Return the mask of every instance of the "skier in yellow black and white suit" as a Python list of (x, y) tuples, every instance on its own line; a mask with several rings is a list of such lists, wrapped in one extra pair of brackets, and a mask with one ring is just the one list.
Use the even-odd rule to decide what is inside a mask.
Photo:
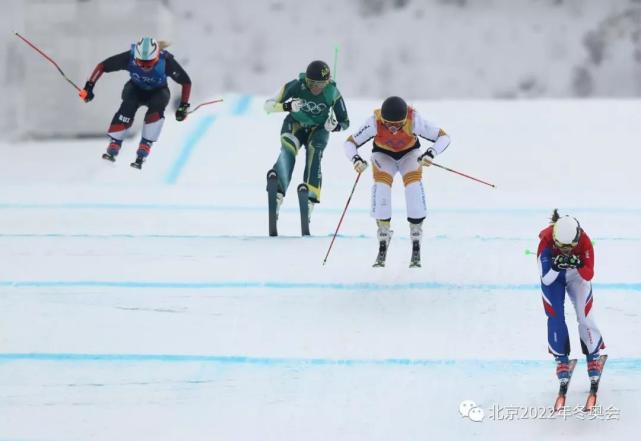
[[(356, 152), (358, 148), (373, 138), (373, 152), (371, 158), (374, 179), (371, 214), (376, 219), (378, 227), (379, 254), (375, 266), (384, 266), (387, 250), (391, 237), (390, 223), (392, 214), (391, 191), (394, 176), (398, 171), (402, 176), (405, 187), (405, 193), (407, 216), (410, 226), (410, 235), (412, 242), (412, 255), (410, 267), (420, 267), (420, 244), (422, 237), (422, 224), (427, 212), (424, 189), (422, 183), (422, 167), (431, 165), (434, 157), (444, 151), (450, 145), (450, 138), (444, 130), (423, 119), (416, 110), (411, 107), (400, 97), (392, 96), (383, 101), (381, 109), (377, 109), (357, 131), (348, 138), (344, 145), (346, 155), (353, 164), (355, 171), (361, 174), (369, 164)], [(423, 154), (420, 150), (419, 136), (433, 143)]]

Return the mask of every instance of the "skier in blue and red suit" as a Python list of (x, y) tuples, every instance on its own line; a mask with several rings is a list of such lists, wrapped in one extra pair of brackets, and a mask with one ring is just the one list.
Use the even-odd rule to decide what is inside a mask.
[(599, 360), (600, 350), (605, 348), (602, 337), (591, 312), (593, 304), (593, 295), (591, 281), (594, 275), (594, 250), (589, 236), (581, 227), (575, 218), (568, 216), (560, 216), (555, 208), (551, 219), (553, 223), (539, 233), (540, 241), (537, 252), (541, 281), (543, 305), (547, 316), (548, 344), (549, 352), (554, 355), (557, 365), (557, 376), (561, 382), (566, 381), (569, 376), (570, 341), (564, 313), (564, 303), (566, 291), (572, 302), (576, 312), (582, 351), (586, 356), (589, 378), (597, 381), (601, 374), (602, 367)]
[(103, 159), (114, 161), (119, 152), (127, 131), (133, 123), (136, 111), (141, 106), (147, 106), (141, 138), (137, 152), (137, 159), (131, 166), (139, 169), (150, 152), (152, 144), (158, 139), (164, 122), (164, 111), (170, 99), (170, 92), (166, 82), (168, 76), (183, 86), (180, 103), (175, 115), (177, 121), (182, 121), (187, 117), (191, 87), (191, 79), (170, 52), (164, 50), (167, 44), (145, 36), (139, 41), (131, 46), (130, 50), (113, 56), (98, 64), (91, 75), (80, 95), (86, 103), (94, 98), (93, 88), (103, 72), (112, 72), (122, 70), (128, 70), (131, 78), (125, 85), (122, 92), (122, 103), (113, 118), (108, 131), (110, 142)]

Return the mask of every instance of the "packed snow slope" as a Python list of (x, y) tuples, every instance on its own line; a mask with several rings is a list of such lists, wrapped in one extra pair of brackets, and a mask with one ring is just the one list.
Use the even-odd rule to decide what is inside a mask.
[[(0, 418), (0, 440), (227, 439), (389, 440), (458, 439), (630, 439), (641, 416), (641, 350), (636, 338), (641, 321), (641, 202), (639, 101), (415, 101), (410, 104), (453, 136), (451, 145), (437, 162), (496, 184), (496, 190), (432, 166), (423, 173), (429, 208), (424, 232), (422, 269), (408, 269), (410, 249), (401, 180), (394, 181), (393, 236), (386, 269), (371, 268), (376, 253), (375, 224), (367, 212), (372, 179), (369, 170), (360, 180), (327, 265), (321, 264), (356, 175), (341, 149), (347, 133), (332, 134), (324, 156), (322, 202), (312, 215), (312, 237), (301, 239), (295, 193), (285, 197), (277, 238), (267, 237), (265, 174), (278, 156), (281, 115), (264, 115), (260, 97), (227, 95), (223, 104), (199, 110), (182, 124), (168, 118), (162, 136), (141, 172), (131, 168), (138, 136), (127, 140), (115, 165), (99, 159), (107, 139), (0, 144)], [(547, 352), (545, 315), (541, 302), (535, 258), (525, 250), (536, 251), (537, 236), (555, 207), (578, 218), (595, 243), (594, 310), (610, 355), (598, 397), (612, 420), (573, 415), (566, 418), (501, 420), (499, 408), (547, 408), (553, 403), (556, 386), (553, 361)], [(569, 406), (582, 405), (589, 385), (569, 302), (566, 311), (572, 339), (572, 355), (580, 359), (568, 398)], [(379, 102), (351, 100), (347, 103), (354, 131)], [(459, 415), (459, 402), (472, 399), (486, 414), (479, 424)], [(304, 152), (300, 152), (292, 186), (301, 181)]]

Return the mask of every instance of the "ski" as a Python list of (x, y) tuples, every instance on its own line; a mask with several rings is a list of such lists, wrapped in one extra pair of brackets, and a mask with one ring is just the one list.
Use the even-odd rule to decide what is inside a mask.
[(412, 245), (412, 249), (411, 260), (409, 266), (409, 268), (419, 268), (421, 267), (420, 256), (420, 242), (418, 241), (413, 241)]
[(310, 236), (309, 223), (309, 192), (308, 188), (306, 184), (303, 183), (298, 186), (297, 190), (299, 203), (301, 224), (301, 232), (302, 236)]
[(379, 244), (379, 249), (377, 257), (375, 262), (372, 267), (385, 267), (386, 256), (388, 247), (388, 243), (384, 241), (380, 241)]
[(272, 169), (267, 172), (267, 183), (268, 203), (269, 225), (269, 236), (278, 236), (277, 227), (277, 189), (278, 185), (277, 178), (277, 174), (275, 170)]
[(590, 390), (584, 408), (584, 412), (591, 412), (596, 404), (597, 400), (597, 394), (600, 381), (602, 373), (602, 370), (607, 360), (608, 356), (606, 355), (601, 355), (598, 360), (601, 366), (601, 375), (595, 380), (591, 380)]
[(576, 359), (570, 359), (568, 365), (569, 363), (569, 370), (568, 372), (569, 376), (567, 380), (560, 383), (558, 395), (555, 402), (554, 407), (555, 413), (565, 406), (566, 396), (568, 389), (577, 361)]
[(129, 165), (133, 168), (135, 168), (140, 170), (144, 161), (144, 158), (140, 157), (137, 157), (137, 159)]
[(116, 158), (114, 156), (107, 153), (103, 153), (102, 155), (102, 159), (112, 162), (115, 162)]

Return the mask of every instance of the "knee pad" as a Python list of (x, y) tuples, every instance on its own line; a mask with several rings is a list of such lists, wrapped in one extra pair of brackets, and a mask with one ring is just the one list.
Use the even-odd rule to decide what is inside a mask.
[(281, 136), (281, 143), (282, 147), (290, 151), (296, 156), (300, 148), (300, 142), (296, 136), (291, 133), (282, 133)]
[(150, 141), (154, 142), (158, 139), (164, 123), (165, 119), (160, 112), (155, 112), (151, 114), (146, 116), (142, 132), (142, 137)]
[(375, 164), (372, 164), (373, 177), (375, 182), (387, 185), (391, 187), (393, 183), (393, 176), (377, 167)]
[(406, 187), (415, 182), (420, 182), (422, 178), (422, 167), (417, 170), (409, 172), (403, 175), (403, 180), (405, 187)]

